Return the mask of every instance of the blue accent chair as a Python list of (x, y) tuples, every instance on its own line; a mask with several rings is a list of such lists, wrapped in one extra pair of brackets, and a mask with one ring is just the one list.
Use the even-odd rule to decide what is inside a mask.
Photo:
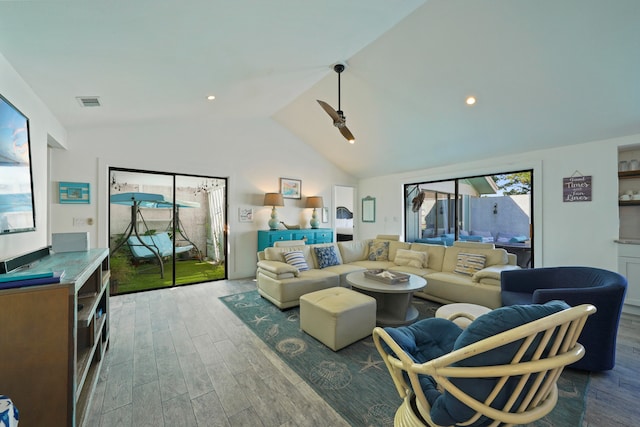
[(585, 347), (586, 356), (570, 367), (590, 371), (603, 371), (612, 369), (615, 365), (616, 339), (619, 321), (627, 286), (627, 279), (616, 272), (590, 267), (570, 266), (568, 267), (553, 267), (507, 271), (501, 274), (501, 294), (503, 306), (522, 304), (540, 304), (553, 300), (562, 300), (571, 306), (583, 304), (593, 304), (597, 309), (597, 313), (589, 318), (578, 341)]

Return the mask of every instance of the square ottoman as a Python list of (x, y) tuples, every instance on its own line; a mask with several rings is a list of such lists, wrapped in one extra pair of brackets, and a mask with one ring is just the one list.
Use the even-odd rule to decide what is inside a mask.
[(376, 300), (370, 296), (342, 287), (334, 287), (305, 294), (300, 297), (300, 326), (303, 331), (312, 336), (334, 351), (338, 350), (372, 334), (373, 329), (376, 325)]

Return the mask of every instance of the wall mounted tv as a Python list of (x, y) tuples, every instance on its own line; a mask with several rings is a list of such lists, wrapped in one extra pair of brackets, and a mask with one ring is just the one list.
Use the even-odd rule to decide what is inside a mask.
[(35, 231), (35, 208), (34, 201), (29, 132), (29, 119), (0, 94), (0, 234)]

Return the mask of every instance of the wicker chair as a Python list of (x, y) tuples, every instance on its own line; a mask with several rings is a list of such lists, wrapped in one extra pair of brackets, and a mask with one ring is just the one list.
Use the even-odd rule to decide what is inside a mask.
[[(585, 349), (576, 341), (588, 317), (596, 312), (596, 307), (587, 304), (572, 308), (559, 300), (542, 305), (525, 305), (499, 308), (479, 317), (464, 331), (446, 319), (426, 319), (402, 328), (374, 328), (373, 339), (390, 373), (399, 394), (404, 400), (395, 415), (395, 426), (436, 426), (441, 425), (492, 426), (526, 424), (546, 416), (555, 406), (558, 398), (557, 381), (565, 366), (583, 357)], [(549, 306), (553, 306), (552, 314), (544, 314)], [(443, 354), (432, 359), (429, 352)], [(537, 320), (526, 320), (532, 311), (537, 311), (531, 317)], [(509, 327), (509, 322), (515, 323), (515, 327)]]

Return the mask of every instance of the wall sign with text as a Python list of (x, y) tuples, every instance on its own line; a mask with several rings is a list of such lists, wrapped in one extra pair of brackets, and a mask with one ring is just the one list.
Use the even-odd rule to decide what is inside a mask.
[(592, 176), (571, 176), (573, 177), (563, 178), (563, 202), (573, 202), (592, 201)]

